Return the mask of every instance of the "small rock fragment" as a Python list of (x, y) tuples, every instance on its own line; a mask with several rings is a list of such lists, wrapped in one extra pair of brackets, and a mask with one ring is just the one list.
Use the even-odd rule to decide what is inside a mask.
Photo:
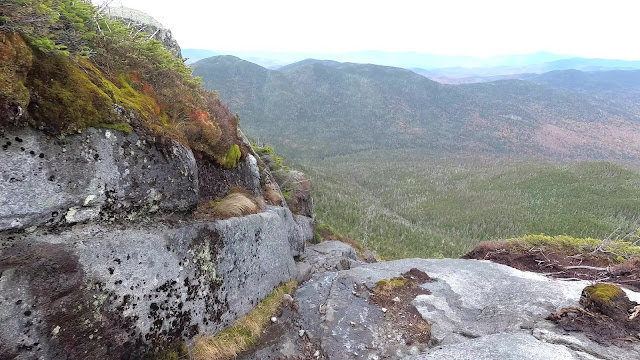
[(274, 323), (278, 320), (277, 319), (276, 317), (271, 317), (271, 319), (270, 319), (272, 323)]
[(302, 337), (304, 336), (305, 332), (305, 330), (299, 330), (299, 336)]
[(396, 297), (391, 300), (394, 302), (400, 302), (400, 298), (398, 297)]
[(357, 325), (356, 324), (355, 322), (351, 321), (350, 320), (350, 325), (353, 326)]
[(318, 358), (320, 354), (319, 350), (316, 350), (313, 355), (313, 356), (317, 358), (317, 356)]
[(383, 307), (382, 309), (381, 307), (381, 311), (384, 313), (386, 313), (388, 310), (387, 309)]

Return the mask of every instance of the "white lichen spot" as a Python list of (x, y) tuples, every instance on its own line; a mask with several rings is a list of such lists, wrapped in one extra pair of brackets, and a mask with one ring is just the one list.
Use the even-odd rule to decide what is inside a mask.
[(72, 223), (76, 222), (74, 217), (77, 213), (78, 209), (75, 207), (73, 207), (68, 210), (65, 216), (65, 219), (67, 223)]
[(108, 140), (110, 138), (112, 134), (111, 133), (109, 130), (106, 130), (105, 132), (105, 136)]
[(96, 197), (96, 195), (88, 195), (84, 201), (83, 206), (88, 206)]

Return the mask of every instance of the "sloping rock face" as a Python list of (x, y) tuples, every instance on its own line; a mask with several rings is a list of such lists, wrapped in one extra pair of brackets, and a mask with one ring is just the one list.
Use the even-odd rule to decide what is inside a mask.
[(117, 131), (101, 129), (89, 129), (83, 133), (61, 139), (52, 137), (30, 128), (20, 128), (0, 134), (0, 162), (3, 168), (0, 174), (0, 231), (27, 228), (35, 226), (57, 226), (98, 219), (111, 219), (124, 216), (130, 217), (160, 211), (185, 211), (194, 209), (198, 202), (198, 176), (196, 162), (191, 151), (177, 142), (164, 146), (149, 144), (134, 133), (127, 135)]
[(169, 225), (152, 224), (121, 229), (115, 226), (93, 225), (76, 226), (60, 234), (9, 235), (1, 237), (0, 276), (0, 342), (5, 353), (14, 354), (19, 360), (40, 356), (47, 359), (82, 358), (126, 358), (132, 354), (139, 356), (145, 342), (161, 348), (176, 340), (193, 338), (197, 333), (216, 333), (249, 311), (277, 285), (294, 277), (296, 269), (290, 250), (288, 227), (296, 226), (288, 209), (273, 208), (260, 214), (209, 223)]
[[(0, 359), (122, 359), (141, 358), (189, 341), (199, 334), (214, 334), (248, 312), (281, 282), (296, 278), (297, 270), (293, 257), (304, 252), (305, 243), (313, 238), (312, 219), (295, 215), (286, 207), (268, 207), (260, 214), (209, 222), (196, 222), (191, 214), (201, 200), (198, 164), (190, 150), (177, 143), (166, 145), (148, 144), (134, 133), (127, 135), (113, 130), (93, 129), (63, 138), (51, 138), (31, 128), (9, 129), (0, 135), (3, 147), (0, 153), (0, 289)], [(242, 179), (248, 190), (260, 194), (260, 172), (248, 156), (236, 170), (210, 169), (226, 173), (220, 179)]]
[(165, 48), (178, 58), (182, 58), (181, 53), (181, 49), (177, 41), (173, 36), (170, 29), (165, 26), (149, 15), (141, 11), (125, 7), (110, 7), (105, 10), (108, 16), (119, 19), (125, 24), (136, 29), (138, 31), (142, 31), (150, 35), (156, 40), (162, 42)]
[[(279, 342), (255, 351), (244, 359), (293, 358), (295, 353), (303, 353), (307, 348), (317, 349), (316, 359), (372, 359), (393, 358), (428, 359), (640, 359), (640, 346), (634, 344), (624, 348), (614, 346), (604, 347), (590, 340), (582, 334), (565, 332), (545, 317), (562, 307), (578, 306), (580, 295), (587, 282), (568, 282), (549, 279), (539, 274), (524, 272), (502, 265), (483, 261), (455, 259), (409, 259), (396, 261), (362, 265), (345, 271), (319, 273), (297, 290), (298, 313), (292, 320), (293, 327)], [(408, 344), (402, 333), (393, 327), (399, 320), (371, 301), (378, 281), (399, 276), (414, 268), (426, 273), (435, 280), (419, 285), (431, 294), (417, 296), (410, 302), (431, 325), (431, 341), (427, 344)], [(632, 300), (640, 300), (640, 293), (626, 291)], [(299, 335), (299, 330), (304, 330), (304, 336)]]

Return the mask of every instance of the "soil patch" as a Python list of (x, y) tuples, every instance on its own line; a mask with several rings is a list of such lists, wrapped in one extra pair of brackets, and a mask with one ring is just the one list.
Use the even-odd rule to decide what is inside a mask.
[(523, 249), (506, 246), (500, 242), (485, 242), (478, 245), (470, 252), (461, 258), (468, 259), (490, 260), (494, 262), (510, 266), (520, 270), (541, 273), (553, 278), (569, 280), (586, 280), (598, 282), (606, 282), (618, 284), (634, 291), (640, 291), (640, 258), (634, 258), (622, 264), (613, 264), (608, 260), (587, 254), (569, 254), (565, 251), (559, 250), (544, 250), (540, 248)]
[(415, 343), (424, 344), (428, 344), (430, 340), (430, 324), (423, 318), (416, 308), (412, 305), (412, 301), (419, 295), (424, 294), (431, 294), (431, 292), (420, 287), (419, 285), (424, 283), (434, 281), (427, 274), (415, 268), (413, 268), (401, 276), (388, 280), (381, 280), (377, 285), (373, 295), (369, 299), (382, 309), (386, 309), (385, 315), (393, 329), (401, 333), (407, 345), (411, 345)]
[(629, 300), (626, 295), (618, 286), (609, 284), (600, 283), (584, 288), (580, 302), (583, 308), (565, 308), (550, 315), (547, 319), (554, 321), (565, 331), (577, 331), (582, 332), (593, 341), (603, 345), (623, 345), (627, 343), (636, 343), (640, 342), (639, 336), (640, 332), (640, 308), (637, 303)]
[(311, 341), (306, 333), (301, 336), (298, 335), (299, 328), (297, 325), (298, 306), (296, 302), (291, 303), (283, 301), (274, 316), (277, 317), (277, 321), (266, 326), (256, 343), (248, 350), (236, 356), (238, 360), (248, 360), (255, 359), (257, 353), (261, 350), (271, 348), (274, 350), (273, 354), (275, 359), (280, 359), (277, 354), (276, 350), (282, 345), (282, 340), (289, 334), (289, 338), (295, 338), (295, 347), (300, 353), (287, 360), (305, 360), (309, 359), (318, 360), (324, 360), (328, 359), (319, 346)]

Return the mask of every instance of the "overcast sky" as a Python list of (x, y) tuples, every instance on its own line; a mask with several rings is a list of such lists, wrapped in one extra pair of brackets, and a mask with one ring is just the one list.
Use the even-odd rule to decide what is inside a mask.
[(434, 54), (484, 56), (525, 53), (544, 51), (588, 57), (599, 57), (640, 60), (639, 31), (640, 1), (634, 0), (437, 0), (368, 0), (264, 0), (260, 1), (234, 0), (197, 1), (193, 0), (166, 1), (152, 0), (113, 0), (112, 5), (122, 5), (145, 11), (170, 28), (182, 48), (246, 51), (319, 52), (346, 52), (362, 50), (411, 51)]

